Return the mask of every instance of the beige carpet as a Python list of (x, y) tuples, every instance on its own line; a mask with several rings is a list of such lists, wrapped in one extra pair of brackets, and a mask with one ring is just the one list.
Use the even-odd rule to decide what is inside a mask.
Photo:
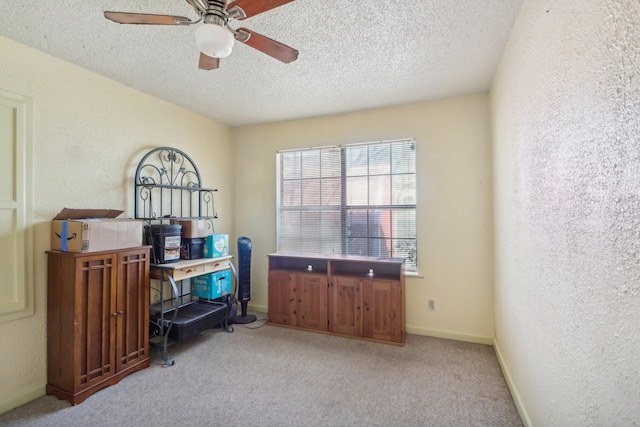
[(236, 325), (233, 334), (213, 329), (169, 348), (177, 364), (165, 368), (154, 351), (150, 368), (128, 376), (119, 383), (95, 394), (79, 405), (73, 406), (52, 396), (45, 396), (0, 416), (1, 426), (320, 426), (523, 426), (501, 372), (492, 347), (409, 334), (404, 348), (270, 326), (255, 328), (264, 322), (260, 320), (246, 326)]

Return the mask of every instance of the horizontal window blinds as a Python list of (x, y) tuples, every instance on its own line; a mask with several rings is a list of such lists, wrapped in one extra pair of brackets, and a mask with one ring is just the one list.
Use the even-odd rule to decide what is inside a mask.
[(406, 269), (417, 270), (415, 140), (404, 140), (282, 151), (277, 154), (277, 223), (277, 239), (278, 251), (359, 255), (406, 258)]

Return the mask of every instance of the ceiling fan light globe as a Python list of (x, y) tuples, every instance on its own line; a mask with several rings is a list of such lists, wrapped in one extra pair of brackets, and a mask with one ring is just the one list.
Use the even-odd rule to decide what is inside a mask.
[(224, 58), (230, 55), (234, 44), (234, 36), (230, 31), (219, 25), (211, 23), (205, 23), (200, 25), (199, 25), (195, 32), (196, 43), (198, 47), (199, 51), (210, 57), (217, 58)]

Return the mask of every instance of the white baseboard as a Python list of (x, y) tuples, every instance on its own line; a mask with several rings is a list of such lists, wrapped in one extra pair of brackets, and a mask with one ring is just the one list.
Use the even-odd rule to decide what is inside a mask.
[(493, 337), (477, 335), (457, 333), (455, 332), (424, 328), (408, 326), (407, 325), (406, 330), (408, 334), (412, 334), (461, 341), (489, 345), (493, 345)]
[(498, 342), (494, 339), (493, 345), (499, 364), (508, 387), (510, 391), (516, 407), (525, 427), (531, 427), (532, 424), (525, 407), (524, 403), (512, 378), (509, 368), (504, 359)]
[(33, 388), (17, 396), (15, 396), (6, 401), (0, 401), (0, 414), (10, 411), (10, 410), (23, 405), (40, 397), (46, 394), (46, 384), (41, 385)]
[[(264, 313), (264, 314), (268, 313), (268, 307), (264, 305), (260, 305), (248, 304), (247, 310), (250, 311), (260, 313)], [(238, 314), (240, 314), (240, 307), (238, 304)]]
[[(406, 326), (406, 333), (411, 334), (435, 337), (467, 342), (489, 345), (493, 345), (493, 337), (458, 333), (447, 331), (415, 327), (410, 326)], [(268, 313), (268, 307), (264, 305), (257, 305), (249, 304), (247, 310), (258, 313)]]

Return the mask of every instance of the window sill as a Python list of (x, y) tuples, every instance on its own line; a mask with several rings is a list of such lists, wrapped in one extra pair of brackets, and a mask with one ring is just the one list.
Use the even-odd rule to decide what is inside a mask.
[(422, 273), (418, 271), (419, 272), (405, 272), (405, 277), (412, 278), (419, 278), (423, 279), (424, 277), (424, 275)]

